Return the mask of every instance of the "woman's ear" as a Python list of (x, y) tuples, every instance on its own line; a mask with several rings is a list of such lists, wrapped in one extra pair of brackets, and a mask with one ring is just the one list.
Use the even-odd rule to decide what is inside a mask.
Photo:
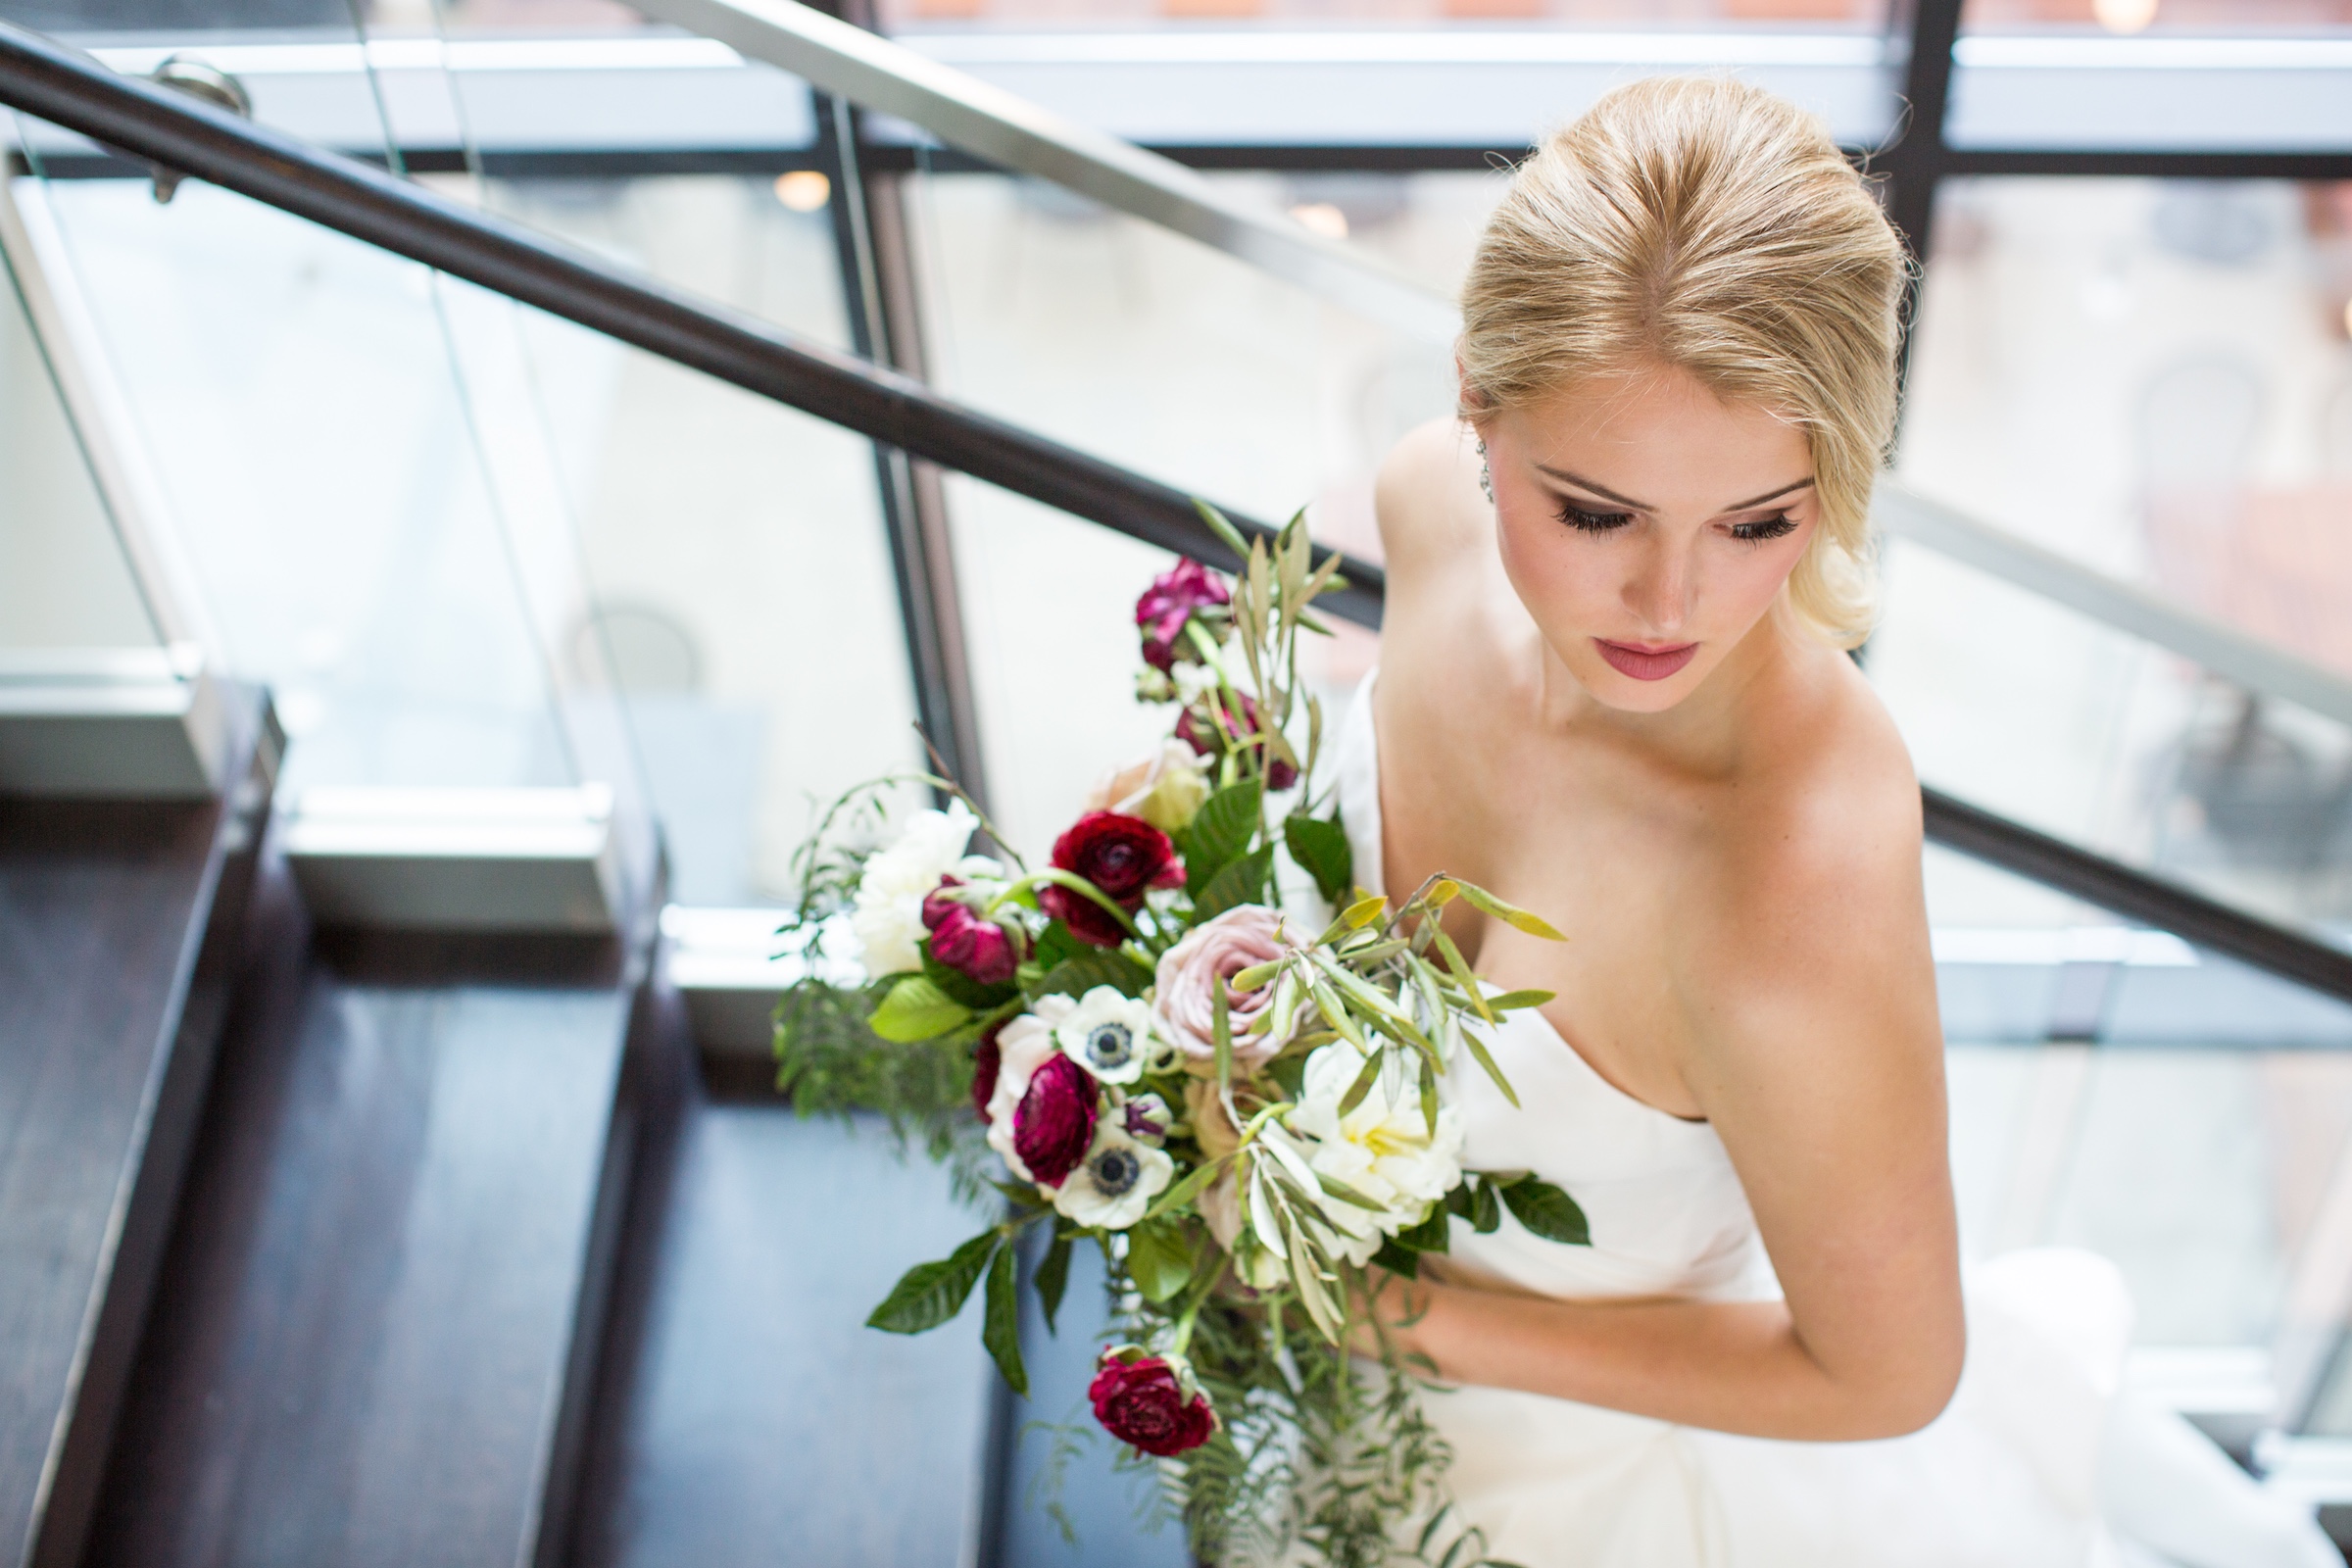
[(1464, 420), (1475, 424), (1480, 422), (1487, 409), (1487, 400), (1484, 394), (1470, 379), (1458, 350), (1454, 356), (1454, 368), (1457, 389), (1457, 412)]

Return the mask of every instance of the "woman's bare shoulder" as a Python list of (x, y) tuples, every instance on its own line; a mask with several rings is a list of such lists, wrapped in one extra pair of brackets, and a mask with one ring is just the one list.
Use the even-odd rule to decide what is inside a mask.
[(1927, 934), (1922, 878), (1922, 802), (1910, 757), (1890, 717), (1861, 675), (1839, 657), (1818, 698), (1768, 724), (1754, 766), (1742, 770), (1737, 807), (1722, 821), (1714, 858), (1720, 879), (1710, 902), (1729, 940), (1705, 944), (1705, 966), (1721, 983), (1746, 990), (1764, 977), (1830, 972), (1845, 974), (1886, 961), (1908, 971), (1927, 958)]
[(1407, 433), (1389, 454), (1378, 474), (1375, 499), (1386, 565), (1392, 584), (1411, 585), (1447, 562), (1475, 559), (1464, 547), (1492, 530), (1492, 519), (1479, 488), (1475, 434), (1457, 418), (1449, 416), (1429, 421)]

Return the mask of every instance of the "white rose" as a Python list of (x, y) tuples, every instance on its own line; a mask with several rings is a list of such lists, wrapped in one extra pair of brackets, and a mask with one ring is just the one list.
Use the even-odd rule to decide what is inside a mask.
[(997, 1036), (1001, 1066), (986, 1110), (988, 1129), (985, 1141), (1004, 1161), (1008, 1169), (1021, 1180), (1034, 1179), (1014, 1150), (1014, 1115), (1037, 1069), (1057, 1052), (1054, 1026), (1065, 1018), (1074, 1004), (1065, 996), (1041, 997), (1032, 1009), (1007, 1021)]
[(1098, 986), (1088, 991), (1055, 1029), (1055, 1037), (1063, 1052), (1103, 1084), (1124, 1085), (1137, 1081), (1147, 1069), (1162, 1067), (1174, 1051), (1153, 1033), (1152, 1004), (1126, 996), (1111, 986)]
[(1153, 1198), (1170, 1186), (1175, 1163), (1164, 1152), (1132, 1138), (1107, 1115), (1098, 1125), (1094, 1141), (1081, 1164), (1070, 1173), (1054, 1195), (1054, 1208), (1079, 1225), (1121, 1231), (1135, 1224), (1148, 1209)]
[(1462, 1178), (1459, 1160), (1465, 1137), (1456, 1108), (1441, 1106), (1434, 1135), (1424, 1118), (1416, 1086), (1409, 1075), (1383, 1074), (1356, 1107), (1343, 1115), (1338, 1106), (1361, 1072), (1364, 1058), (1348, 1043), (1336, 1042), (1317, 1049), (1307, 1059), (1299, 1104), (1284, 1121), (1305, 1141), (1309, 1168), (1379, 1206), (1371, 1210), (1327, 1195), (1319, 1195), (1322, 1217), (1338, 1234), (1339, 1251), (1359, 1266), (1375, 1255), (1383, 1237), (1418, 1225)]
[(992, 858), (962, 854), (979, 821), (960, 800), (952, 802), (947, 810), (927, 809), (916, 813), (897, 841), (867, 858), (857, 892), (850, 923), (861, 949), (861, 961), (869, 977), (921, 969), (918, 944), (927, 934), (920, 915), (923, 901), (949, 873), (970, 880), (1002, 880), (1004, 868)]

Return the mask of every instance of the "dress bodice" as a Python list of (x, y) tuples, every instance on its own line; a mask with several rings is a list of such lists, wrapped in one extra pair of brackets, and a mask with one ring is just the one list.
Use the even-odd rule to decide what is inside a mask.
[[(1775, 1294), (1751, 1211), (1726, 1150), (1709, 1124), (1680, 1119), (1632, 1098), (1599, 1076), (1538, 1010), (1511, 1012), (1484, 1038), (1521, 1102), (1515, 1108), (1474, 1062), (1458, 1061), (1447, 1071), (1444, 1093), (1460, 1109), (1466, 1133), (1465, 1169), (1493, 1171), (1528, 1170), (1571, 1194), (1591, 1223), (1592, 1246), (1570, 1247), (1537, 1238), (1509, 1218), (1490, 1237), (1456, 1226), (1446, 1267), (1482, 1283), (1563, 1297), (1688, 1296), (1734, 1299)], [(1360, 684), (1336, 740), (1334, 758), (1342, 818), (1350, 840), (1355, 881), (1370, 891), (1385, 891), (1377, 734), (1369, 676)]]

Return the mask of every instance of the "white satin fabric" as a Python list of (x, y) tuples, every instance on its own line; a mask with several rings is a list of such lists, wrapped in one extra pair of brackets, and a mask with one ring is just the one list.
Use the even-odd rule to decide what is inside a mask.
[[(1447, 1484), (1464, 1517), (1484, 1530), (1489, 1555), (1529, 1568), (2115, 1568), (2172, 1562), (2194, 1568), (2339, 1568), (2342, 1561), (2308, 1516), (2267, 1494), (2180, 1417), (2117, 1396), (2133, 1308), (2117, 1270), (2088, 1252), (2052, 1249), (2009, 1254), (1972, 1272), (1966, 1289), (1970, 1348), (1960, 1389), (1944, 1414), (1920, 1433), (1883, 1442), (1814, 1444), (1737, 1437), (1530, 1394), (1471, 1386), (1428, 1396), (1428, 1408), (1455, 1451)], [(1607, 1084), (1537, 1011), (1514, 1012), (1488, 1039), (1525, 1108), (1514, 1109), (1480, 1071), (1450, 1071), (1448, 1093), (1464, 1114), (1469, 1169), (1528, 1169), (1570, 1192), (1589, 1217), (1592, 1245), (1573, 1248), (1538, 1239), (1509, 1218), (1490, 1237), (1455, 1227), (1450, 1276), (1565, 1298), (1667, 1295), (1715, 1299), (1768, 1298), (1779, 1294), (1740, 1180), (1712, 1127), (1659, 1112)], [(1382, 889), (1379, 772), (1368, 677), (1359, 689), (1334, 747), (1339, 796), (1359, 885)]]

